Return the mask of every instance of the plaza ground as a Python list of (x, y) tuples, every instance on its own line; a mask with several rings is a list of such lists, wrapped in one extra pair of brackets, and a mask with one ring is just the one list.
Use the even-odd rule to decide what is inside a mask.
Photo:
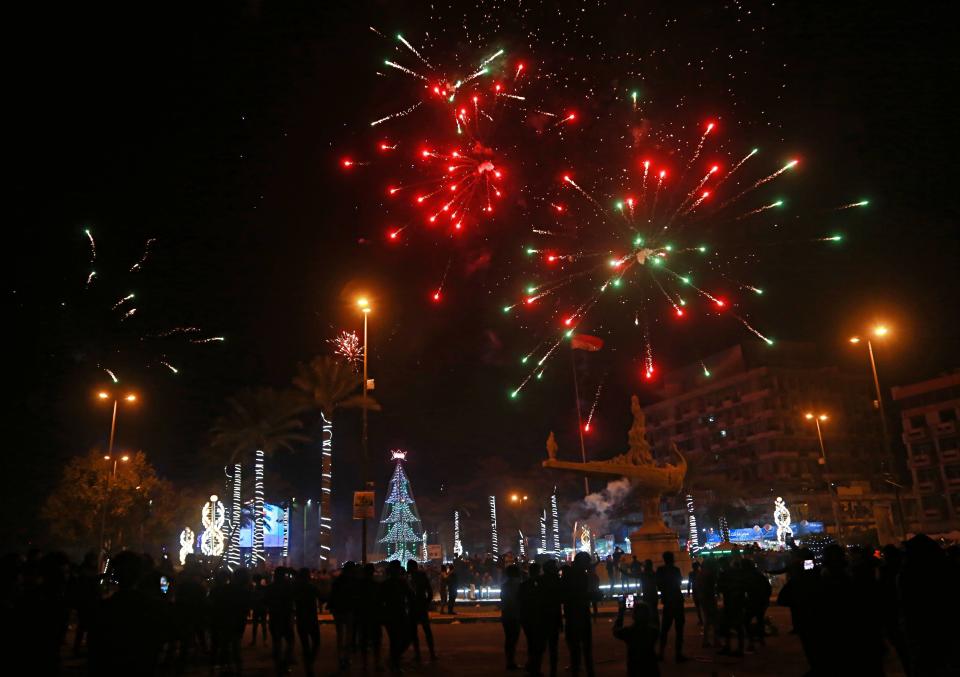
[[(460, 605), (457, 616), (432, 614), (438, 662), (417, 664), (412, 661), (412, 650), (407, 651), (403, 672), (410, 675), (454, 675), (490, 677), (494, 675), (522, 675), (522, 672), (509, 672), (504, 669), (503, 638), (497, 609), (493, 605), (478, 607)], [(701, 638), (694, 610), (688, 607), (685, 631), (685, 652), (691, 661), (681, 665), (674, 664), (672, 657), (672, 634), (667, 658), (661, 665), (661, 674), (667, 677), (674, 675), (712, 676), (755, 675), (799, 677), (808, 670), (797, 637), (790, 634), (789, 612), (784, 608), (771, 607), (769, 615), (778, 633), (768, 638), (766, 646), (741, 658), (718, 656), (713, 648), (701, 648)], [(611, 635), (616, 606), (606, 602), (594, 626), (594, 650), (596, 674), (600, 677), (625, 676), (625, 646)], [(244, 675), (250, 677), (275, 675), (269, 648), (258, 641), (257, 647), (250, 647), (250, 630), (248, 626), (243, 647)], [(325, 621), (321, 627), (321, 647), (314, 674), (319, 676), (336, 674), (335, 636), (333, 624)], [(85, 675), (82, 660), (65, 657), (64, 675)], [(886, 675), (895, 677), (903, 674), (891, 653), (885, 663)], [(561, 635), (560, 646), (560, 675), (568, 674), (568, 654)], [(187, 670), (186, 675), (211, 675), (207, 665), (198, 663)], [(525, 659), (525, 643), (521, 637), (516, 660), (522, 664)], [(364, 674), (357, 656), (349, 674)], [(302, 665), (296, 664), (290, 674), (303, 675)], [(421, 649), (426, 657), (426, 648), (421, 636)]]

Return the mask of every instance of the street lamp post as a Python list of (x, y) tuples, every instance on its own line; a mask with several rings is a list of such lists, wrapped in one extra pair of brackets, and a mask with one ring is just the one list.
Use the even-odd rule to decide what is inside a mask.
[[(362, 432), (361, 443), (362, 447), (361, 468), (361, 477), (365, 490), (369, 483), (367, 478), (368, 472), (368, 368), (368, 317), (371, 310), (368, 298), (360, 298), (357, 302), (363, 313), (364, 324), (363, 335), (363, 375), (362, 390), (363, 394), (362, 417)], [(367, 559), (367, 521), (364, 516), (361, 520), (362, 539), (361, 544), (361, 564), (365, 564)]]
[(528, 495), (515, 492), (510, 494), (509, 499), (509, 503), (515, 508), (514, 513), (514, 519), (518, 537), (522, 539), (522, 529), (521, 531), (522, 521), (520, 515), (521, 508), (528, 500)]
[(302, 540), (301, 563), (301, 567), (305, 567), (306, 565), (307, 532), (307, 519), (312, 499), (308, 499), (303, 509), (303, 523)]
[[(110, 485), (116, 474), (118, 461), (129, 462), (129, 455), (124, 455), (118, 458), (113, 458), (112, 474), (108, 476), (107, 487), (107, 494), (104, 498), (102, 511), (99, 544), (99, 560), (101, 567), (103, 563), (105, 526), (107, 507), (107, 503), (109, 499)], [(107, 454), (104, 456), (104, 460), (112, 460), (118, 412), (119, 397), (106, 391), (99, 391), (96, 397), (101, 401), (106, 401), (113, 398), (112, 412)], [(121, 398), (131, 404), (137, 402), (137, 396), (130, 392)]]
[[(879, 382), (874, 352), (872, 345), (872, 339), (868, 336), (865, 340), (867, 345), (870, 364), (881, 422), (885, 451), (888, 457), (892, 454), (890, 437), (887, 420), (885, 414), (882, 394)], [(889, 332), (889, 328), (885, 325), (877, 325), (870, 330), (874, 338), (884, 338)], [(859, 336), (854, 336), (849, 339), (850, 343), (856, 345), (860, 343), (864, 340)]]
[(822, 433), (821, 422), (826, 422), (828, 418), (827, 414), (822, 414), (817, 415), (809, 411), (805, 415), (805, 419), (814, 421), (816, 427), (821, 454), (821, 463), (824, 467), (824, 473), (831, 499), (832, 509), (838, 540), (842, 532), (839, 516), (838, 501), (835, 490), (832, 486), (827, 474), (828, 472), (824, 441)]

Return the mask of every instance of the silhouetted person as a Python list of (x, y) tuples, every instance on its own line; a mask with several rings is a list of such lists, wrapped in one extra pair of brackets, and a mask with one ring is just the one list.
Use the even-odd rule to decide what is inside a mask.
[(182, 672), (186, 667), (191, 655), (199, 643), (201, 648), (205, 648), (204, 637), (204, 624), (206, 597), (206, 590), (204, 586), (204, 574), (198, 562), (196, 555), (191, 553), (186, 557), (184, 567), (174, 584), (174, 622), (178, 637), (179, 649), (177, 660), (177, 669)]
[(907, 647), (902, 620), (902, 606), (899, 590), (899, 577), (903, 564), (903, 554), (895, 545), (887, 545), (882, 550), (883, 560), (879, 570), (878, 585), (881, 602), (880, 612), (885, 636), (892, 646), (905, 673), (909, 675), (911, 664)]
[(209, 600), (210, 659), (211, 673), (215, 672), (219, 666), (225, 666), (229, 664), (228, 650), (229, 638), (233, 629), (232, 601), (230, 586), (230, 572), (224, 568), (216, 572), (213, 586), (210, 591)]
[(380, 585), (375, 579), (375, 566), (371, 563), (367, 563), (363, 568), (362, 575), (357, 584), (357, 605), (355, 622), (359, 630), (360, 648), (364, 669), (366, 669), (368, 652), (372, 651), (374, 658), (374, 664), (377, 671), (381, 671), (381, 626), (383, 613), (381, 596), (379, 589)]
[(409, 636), (410, 624), (411, 591), (404, 577), (403, 566), (397, 561), (391, 561), (387, 567), (387, 578), (380, 587), (383, 604), (383, 623), (388, 635), (390, 647), (390, 670), (396, 673), (400, 671), (400, 664), (402, 656), (410, 642)]
[(407, 569), (412, 596), (411, 600), (410, 615), (411, 625), (410, 629), (415, 661), (420, 661), (421, 657), (418, 630), (422, 627), (429, 652), (431, 662), (436, 660), (434, 641), (430, 624), (429, 609), (433, 599), (433, 590), (427, 574), (419, 568), (416, 561), (411, 559), (407, 563)]
[(519, 613), (521, 625), (527, 645), (527, 659), (526, 668), (527, 672), (534, 675), (539, 674), (542, 661), (543, 647), (543, 628), (539, 621), (540, 598), (541, 586), (540, 565), (534, 562), (529, 565), (528, 578), (520, 584), (518, 595)]
[(100, 597), (99, 580), (96, 555), (93, 551), (86, 553), (70, 585), (70, 600), (77, 613), (77, 623), (74, 637), (73, 650), (75, 656), (79, 654), (82, 645), (87, 636), (95, 609)]
[(310, 570), (302, 567), (298, 572), (294, 586), (294, 593), (297, 633), (300, 641), (305, 673), (308, 677), (313, 674), (313, 667), (320, 644), (320, 636), (319, 617), (320, 606), (319, 591), (310, 578)]
[(455, 562), (448, 567), (448, 574), (445, 580), (447, 591), (447, 613), (451, 615), (455, 614), (455, 603), (457, 596), (458, 585), (460, 580)]
[(514, 670), (518, 667), (515, 660), (516, 648), (521, 629), (519, 604), (520, 570), (516, 565), (509, 565), (505, 571), (506, 578), (501, 585), (501, 622), (504, 634), (504, 651), (507, 670)]
[(663, 606), (660, 639), (659, 658), (663, 659), (670, 629), (675, 624), (675, 662), (683, 662), (687, 660), (682, 651), (685, 620), (682, 586), (682, 574), (679, 568), (674, 565), (674, 554), (668, 551), (663, 553), (664, 564), (656, 570), (656, 587), (659, 592)]
[(354, 626), (356, 606), (356, 581), (355, 577), (356, 563), (349, 561), (343, 565), (340, 573), (333, 581), (328, 606), (333, 616), (336, 634), (336, 646), (338, 663), (340, 670), (345, 670), (349, 667), (350, 659), (350, 652), (353, 641)]
[[(743, 657), (747, 600), (747, 584), (739, 560), (732, 561), (724, 560), (717, 582), (717, 589), (723, 600), (723, 608), (721, 616), (722, 632), (724, 640), (724, 646), (717, 652), (724, 655)], [(731, 653), (730, 644), (730, 635), (732, 630), (737, 635), (737, 649)]]
[(571, 660), (571, 674), (575, 677), (580, 674), (581, 656), (587, 677), (593, 677), (594, 671), (592, 648), (592, 632), (591, 611), (592, 603), (600, 597), (596, 578), (592, 571), (592, 561), (589, 553), (579, 552), (575, 557), (572, 565), (561, 579), (563, 594), (563, 602), (565, 626), (565, 635)]
[(624, 619), (626, 611), (625, 602), (621, 599), (617, 617), (614, 623), (613, 632), (614, 636), (625, 643), (627, 647), (627, 677), (658, 677), (659, 673), (658, 658), (655, 648), (658, 636), (658, 630), (654, 618), (654, 613), (639, 597), (635, 597), (635, 602), (632, 611), (632, 625), (624, 627)]
[(259, 626), (262, 634), (262, 640), (265, 644), (267, 640), (267, 607), (266, 600), (267, 580), (265, 576), (258, 574), (253, 577), (254, 584), (251, 594), (251, 621), (252, 633), (251, 646), (256, 646), (257, 630)]
[[(951, 645), (960, 633), (957, 617), (959, 573), (938, 544), (924, 534), (918, 534), (905, 543), (905, 559), (899, 578), (905, 637), (911, 661), (910, 674), (918, 676), (950, 674), (957, 674), (958, 661), (957, 652)], [(943, 612), (952, 609), (950, 613)]]
[(687, 591), (694, 603), (695, 608), (698, 620), (698, 626), (703, 626), (703, 619), (701, 607), (696, 588), (696, 580), (700, 572), (701, 564), (695, 561), (692, 564), (690, 573), (688, 577)]
[(746, 588), (745, 624), (748, 640), (748, 650), (753, 650), (754, 640), (765, 645), (765, 620), (772, 588), (766, 576), (760, 571), (752, 560), (744, 559), (742, 563)]
[[(659, 601), (656, 582), (656, 576), (652, 560), (648, 559), (643, 562), (642, 569), (639, 569), (637, 576), (640, 582), (642, 599), (647, 605), (653, 613), (658, 626), (659, 626), (659, 617), (658, 613)], [(637, 560), (634, 560), (634, 564), (638, 564)]]
[(801, 641), (801, 645), (813, 675), (821, 672), (824, 665), (823, 653), (820, 640), (820, 621), (818, 617), (817, 598), (820, 594), (820, 575), (819, 568), (807, 569), (804, 565), (807, 561), (812, 565), (814, 561), (813, 553), (808, 549), (800, 549), (794, 553), (795, 560), (788, 568), (788, 579), (778, 596), (777, 605), (790, 607), (795, 632)]
[(295, 604), (292, 586), (287, 568), (279, 567), (274, 570), (274, 580), (268, 587), (266, 593), (266, 601), (269, 618), (269, 626), (272, 644), (272, 650), (275, 668), (279, 676), (286, 673), (293, 659), (294, 621)]
[(113, 594), (99, 603), (90, 632), (89, 647), (89, 674), (98, 677), (127, 677), (131, 675), (146, 676), (155, 674), (159, 650), (160, 628), (156, 625), (159, 612), (152, 596), (138, 586), (144, 574), (142, 557), (132, 552), (120, 552), (110, 561), (111, 574), (118, 587)]
[(694, 590), (695, 598), (699, 600), (703, 621), (703, 635), (702, 644), (704, 648), (709, 647), (718, 640), (719, 609), (717, 601), (717, 570), (716, 561), (708, 560), (702, 566), (696, 578)]
[[(557, 560), (551, 559), (545, 562), (543, 566), (543, 574), (540, 578), (539, 603), (539, 615), (538, 620), (542, 637), (541, 650), (546, 649), (549, 653), (549, 671), (550, 677), (556, 677), (558, 665), (559, 634), (563, 626), (562, 611), (562, 589)], [(538, 655), (536, 665), (537, 673), (541, 669)]]

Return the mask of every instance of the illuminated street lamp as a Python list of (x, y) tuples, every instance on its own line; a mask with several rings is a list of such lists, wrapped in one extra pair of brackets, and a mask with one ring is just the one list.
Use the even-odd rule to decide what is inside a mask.
[(107, 391), (98, 391), (97, 398), (102, 401), (107, 401), (113, 398), (113, 405), (111, 423), (108, 447), (108, 455), (112, 454), (115, 436), (118, 407), (118, 404), (121, 399), (130, 404), (136, 403), (138, 399), (136, 394), (130, 393), (119, 397), (114, 393)]
[(821, 454), (819, 462), (824, 468), (824, 473), (831, 498), (832, 509), (834, 518), (836, 531), (838, 540), (841, 534), (841, 527), (839, 518), (838, 501), (836, 494), (836, 490), (833, 488), (828, 476), (827, 462), (821, 424), (826, 422), (830, 419), (826, 413), (815, 414), (809, 411), (805, 416), (806, 420), (815, 422)]
[[(365, 488), (367, 488), (368, 462), (368, 364), (367, 360), (368, 350), (368, 317), (372, 309), (369, 299), (365, 297), (358, 297), (357, 304), (363, 314), (364, 325), (363, 332), (363, 375), (362, 388), (363, 396), (362, 419), (362, 436), (361, 440), (362, 446), (361, 473)], [(364, 517), (361, 521), (362, 536), (361, 547), (361, 564), (365, 564), (367, 557), (367, 521)]]
[(888, 457), (892, 454), (891, 445), (887, 421), (884, 410), (882, 394), (880, 388), (871, 336), (875, 339), (883, 339), (891, 332), (890, 328), (886, 325), (881, 323), (873, 326), (870, 330), (866, 338), (859, 336), (850, 337), (849, 342), (854, 345), (857, 345), (864, 341), (866, 342), (875, 389), (877, 401), (877, 405), (881, 420), (885, 451)]

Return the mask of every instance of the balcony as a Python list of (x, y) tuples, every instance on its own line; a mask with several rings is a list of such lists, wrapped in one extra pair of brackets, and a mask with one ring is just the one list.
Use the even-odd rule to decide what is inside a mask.
[(940, 451), (940, 456), (942, 461), (947, 462), (957, 461), (960, 460), (960, 450), (956, 449), (952, 449), (948, 450), (944, 450)]
[(912, 467), (926, 467), (931, 465), (931, 459), (930, 455), (926, 454), (916, 454), (911, 456), (910, 457), (910, 463)]
[(905, 432), (905, 441), (909, 442), (916, 441), (921, 441), (927, 439), (928, 435), (926, 428), (919, 429), (909, 430)]
[(932, 481), (918, 481), (917, 486), (918, 492), (925, 495), (935, 493), (935, 492), (939, 493), (939, 488), (936, 482)]

